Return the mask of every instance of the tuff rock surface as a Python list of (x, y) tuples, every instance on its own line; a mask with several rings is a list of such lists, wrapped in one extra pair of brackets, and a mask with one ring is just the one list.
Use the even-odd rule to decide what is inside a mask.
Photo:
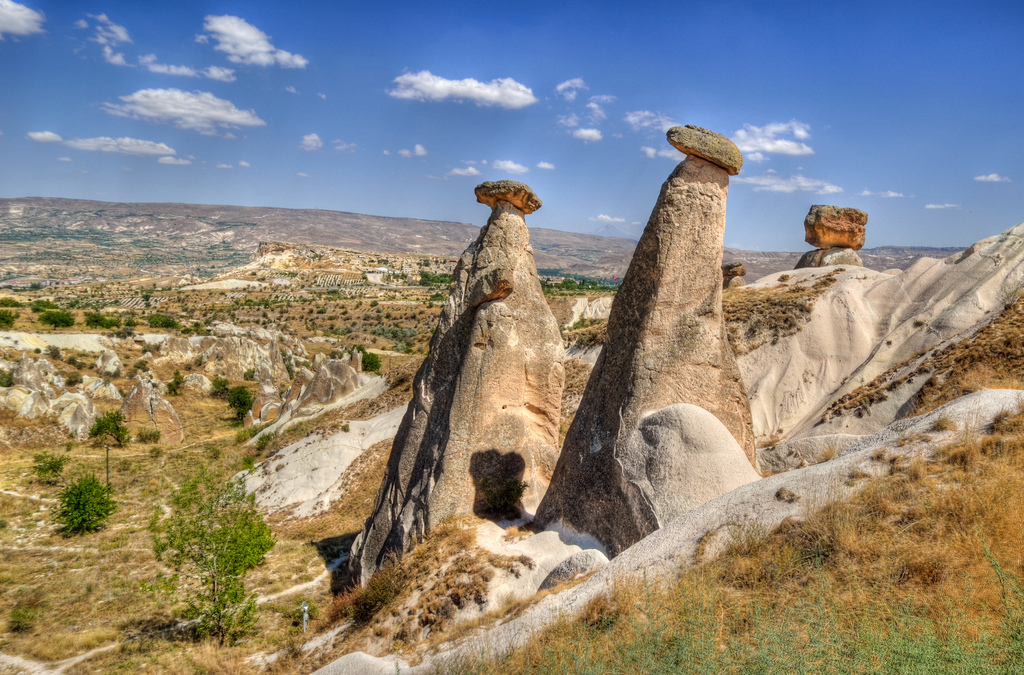
[(564, 379), (564, 351), (557, 322), (544, 300), (520, 204), (541, 206), (527, 186), (509, 181), (477, 187), (478, 199), (494, 201), (491, 216), (475, 242), (463, 253), (453, 275), (455, 283), (430, 344), (430, 353), (415, 377), (413, 400), (400, 425), (371, 516), (353, 546), (351, 565), (356, 578), (365, 582), (391, 552), (401, 554), (411, 542), (447, 517), (470, 513), (481, 506), (483, 481), (523, 480), (528, 486), (522, 502), (528, 507), (537, 503), (558, 457), (560, 402)]
[(862, 210), (826, 205), (812, 205), (804, 221), (805, 233), (805, 242), (819, 249), (840, 248), (850, 248), (856, 251), (863, 247), (865, 239), (865, 227), (868, 220), (868, 214)]
[(797, 263), (794, 269), (801, 269), (811, 267), (822, 267), (840, 265), (852, 267), (864, 267), (863, 263), (859, 255), (851, 248), (836, 247), (827, 249), (816, 249), (805, 253)]
[(161, 432), (161, 441), (172, 444), (181, 444), (184, 440), (184, 431), (180, 420), (173, 406), (166, 400), (162, 398), (155, 383), (147, 379), (140, 378), (123, 401), (121, 409), (127, 424), (133, 428), (151, 425)]
[(118, 377), (124, 369), (124, 365), (113, 350), (103, 350), (95, 365), (98, 372), (105, 377)]
[[(678, 469), (684, 461), (658, 448), (656, 427), (650, 427), (646, 418), (669, 406), (685, 403), (702, 408), (725, 425), (736, 445), (736, 469), (752, 479), (755, 456), (749, 405), (736, 362), (725, 335), (722, 302), (721, 267), (729, 177), (723, 168), (693, 155), (680, 164), (666, 181), (612, 307), (607, 327), (608, 340), (596, 363), (576, 415), (566, 437), (554, 476), (535, 517), (541, 527), (559, 523), (599, 539), (612, 557), (650, 533), (695, 501), (715, 496), (708, 492), (665, 495), (657, 502), (648, 501), (653, 488), (690, 489), (685, 477), (662, 475)], [(653, 442), (646, 442), (644, 433), (653, 434)]]

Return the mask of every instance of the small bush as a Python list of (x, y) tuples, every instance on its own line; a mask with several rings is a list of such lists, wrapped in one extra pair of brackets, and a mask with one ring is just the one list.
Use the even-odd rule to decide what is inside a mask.
[(19, 302), (13, 298), (7, 297), (0, 297), (0, 307), (9, 308), (17, 308), (22, 306), (20, 302)]
[(350, 424), (346, 422), (346, 423), (341, 426), (341, 431), (346, 433), (350, 431)]
[(230, 386), (230, 381), (223, 377), (215, 376), (211, 382), (211, 387), (210, 396), (216, 398), (227, 398)]
[(160, 441), (161, 435), (160, 429), (142, 429), (137, 431), (136, 436), (137, 440), (141, 443), (154, 444)]
[(70, 455), (45, 452), (34, 454), (33, 471), (37, 480), (46, 484), (56, 484), (61, 480), (64, 469), (71, 459)]
[(117, 328), (121, 326), (121, 319), (119, 315), (115, 314), (105, 314), (98, 312), (85, 314), (85, 323), (87, 327), (109, 329)]
[(65, 381), (67, 386), (75, 386), (79, 385), (83, 382), (83, 378), (82, 374), (78, 371), (73, 371), (67, 375)]
[(72, 327), (75, 323), (75, 318), (70, 312), (63, 310), (52, 310), (42, 312), (38, 318), (38, 322), (55, 328), (62, 327)]
[(932, 430), (936, 432), (954, 431), (958, 428), (956, 422), (946, 415), (941, 415), (935, 419), (932, 425)]
[(124, 415), (118, 410), (114, 410), (106, 413), (95, 421), (89, 432), (90, 438), (110, 439), (119, 447), (123, 447), (129, 442), (130, 436), (127, 428), (124, 423)]
[(382, 365), (380, 358), (377, 354), (367, 352), (362, 354), (362, 367), (363, 371), (368, 372), (379, 373)]
[(229, 390), (227, 396), (227, 400), (229, 407), (233, 410), (236, 420), (241, 421), (250, 410), (256, 398), (249, 389), (243, 386), (236, 386)]
[(136, 370), (144, 372), (149, 370), (150, 366), (149, 362), (145, 359), (139, 359), (131, 366)]
[(178, 396), (180, 393), (180, 389), (186, 380), (179, 370), (175, 370), (171, 381), (167, 383), (168, 394), (172, 396)]
[(30, 307), (31, 311), (38, 314), (39, 313), (48, 310), (60, 309), (57, 305), (50, 301), (46, 300), (36, 300), (31, 303)]
[(252, 427), (240, 429), (235, 436), (235, 443), (239, 445), (244, 443), (251, 439), (258, 431), (258, 427), (252, 425)]
[(497, 479), (483, 478), (480, 483), (480, 492), (489, 511), (494, 514), (501, 515), (518, 513), (521, 500), (529, 484), (518, 479)]
[(257, 450), (262, 453), (276, 441), (277, 437), (277, 433), (269, 433), (259, 437), (256, 442), (255, 446)]
[(8, 624), (9, 630), (14, 633), (27, 632), (32, 628), (36, 619), (36, 613), (33, 609), (24, 607), (12, 607), (9, 617)]
[(172, 329), (176, 329), (180, 327), (179, 322), (173, 318), (169, 316), (161, 314), (151, 314), (145, 318), (150, 327), (157, 328)]
[(94, 532), (102, 528), (116, 508), (116, 504), (110, 495), (110, 490), (93, 475), (87, 475), (76, 480), (63, 489), (58, 496), (59, 505), (54, 514), (54, 519), (61, 527), (61, 531), (67, 535), (76, 535)]
[(9, 310), (0, 310), (0, 328), (4, 329), (8, 329), (12, 327), (17, 319), (18, 314)]
[(4, 387), (4, 388), (13, 386), (13, 373), (4, 371), (0, 371), (0, 387)]
[(243, 376), (243, 380), (248, 381), (255, 381), (256, 377), (256, 368), (250, 368), (244, 372)]

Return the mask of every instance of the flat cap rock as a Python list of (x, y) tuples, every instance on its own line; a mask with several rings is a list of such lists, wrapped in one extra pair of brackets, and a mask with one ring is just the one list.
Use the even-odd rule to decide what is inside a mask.
[(527, 184), (521, 182), (508, 180), (483, 182), (474, 189), (478, 202), (493, 207), (500, 201), (505, 201), (516, 207), (525, 214), (533, 213), (542, 206), (542, 202)]
[(739, 149), (731, 140), (720, 134), (694, 125), (686, 125), (685, 127), (677, 126), (668, 130), (667, 135), (668, 142), (680, 151), (688, 155), (693, 155), (715, 164), (723, 169), (730, 175), (738, 175), (743, 164), (743, 158)]
[(868, 220), (868, 214), (862, 210), (825, 205), (812, 205), (805, 219), (805, 242), (819, 249), (840, 248), (850, 248), (856, 251), (863, 247), (865, 239), (865, 227)]

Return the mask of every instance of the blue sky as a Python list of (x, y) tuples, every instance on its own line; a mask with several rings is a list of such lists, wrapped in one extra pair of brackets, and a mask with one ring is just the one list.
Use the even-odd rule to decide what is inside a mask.
[(662, 183), (682, 156), (665, 142), (664, 129), (673, 124), (697, 124), (733, 137), (747, 161), (730, 188), (726, 245), (763, 250), (804, 250), (802, 220), (812, 203), (864, 208), (870, 215), (866, 245), (966, 245), (1024, 221), (1024, 82), (1024, 4), (1019, 2), (753, 3), (497, 3), (157, 2), (0, 0), (0, 197), (46, 196), (119, 201), (165, 201), (329, 209), (483, 224), (488, 213), (471, 194), (478, 182), (508, 178), (530, 183), (546, 205), (527, 219), (534, 226), (590, 232), (609, 225), (633, 233), (646, 223)]

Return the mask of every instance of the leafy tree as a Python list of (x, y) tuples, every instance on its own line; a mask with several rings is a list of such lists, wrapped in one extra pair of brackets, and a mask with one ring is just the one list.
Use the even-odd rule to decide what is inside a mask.
[(120, 327), (121, 323), (121, 318), (116, 314), (104, 314), (97, 312), (95, 313), (87, 313), (85, 316), (85, 322), (88, 327), (111, 329)]
[(0, 310), (0, 328), (7, 329), (11, 328), (14, 324), (18, 316), (15, 312), (8, 310)]
[(98, 418), (90, 429), (89, 434), (90, 438), (108, 438), (114, 442), (118, 447), (123, 447), (128, 444), (130, 437), (129, 431), (126, 426), (123, 414), (118, 410), (112, 410)]
[(243, 386), (236, 386), (229, 390), (227, 396), (227, 401), (230, 408), (234, 411), (236, 419), (240, 421), (244, 419), (246, 414), (250, 411), (255, 400), (253, 393), (247, 388)]
[(17, 308), (22, 306), (20, 302), (13, 298), (9, 297), (0, 297), (0, 307), (11, 308)]
[(230, 382), (228, 379), (220, 376), (215, 376), (211, 382), (211, 387), (210, 396), (216, 398), (227, 398)]
[(202, 470), (184, 483), (171, 499), (172, 515), (154, 537), (154, 551), (159, 560), (166, 559), (178, 574), (179, 589), (186, 597), (186, 616), (198, 619), (198, 634), (216, 636), (223, 643), (231, 643), (252, 632), (257, 618), (256, 593), (246, 593), (244, 578), (249, 571), (263, 562), (265, 555), (276, 544), (272, 532), (257, 509), (254, 496), (246, 493), (241, 481), (223, 482)]
[(173, 318), (169, 316), (161, 314), (151, 314), (145, 318), (149, 325), (155, 328), (176, 329), (180, 327), (179, 322)]
[(179, 370), (175, 370), (171, 381), (167, 385), (169, 395), (176, 396), (180, 394), (180, 389), (186, 380)]
[(43, 324), (49, 325), (55, 328), (60, 327), (69, 327), (75, 325), (75, 318), (70, 312), (63, 310), (49, 310), (41, 313), (38, 318), (38, 321)]
[(33, 464), (33, 473), (40, 482), (53, 485), (63, 481), (63, 472), (66, 465), (71, 459), (70, 454), (59, 454), (43, 451), (45, 452), (35, 454)]
[(379, 355), (369, 352), (365, 352), (362, 356), (362, 371), (379, 373), (381, 368), (381, 361)]
[(59, 505), (54, 514), (54, 520), (61, 525), (61, 531), (67, 535), (83, 534), (93, 532), (102, 528), (116, 508), (116, 504), (110, 495), (110, 489), (104, 485), (93, 475), (86, 475), (67, 485), (58, 495)]
[(48, 300), (36, 300), (31, 303), (30, 308), (32, 312), (39, 313), (48, 310), (60, 309), (56, 304)]

